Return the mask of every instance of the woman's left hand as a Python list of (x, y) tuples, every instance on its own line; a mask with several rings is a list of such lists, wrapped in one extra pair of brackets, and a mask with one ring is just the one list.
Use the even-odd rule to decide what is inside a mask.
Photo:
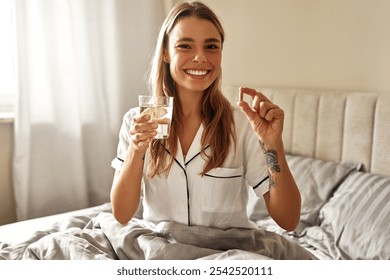
[(267, 143), (276, 141), (281, 139), (283, 129), (284, 117), (284, 111), (278, 106), (270, 101), (266, 96), (252, 88), (240, 87), (239, 92), (240, 96), (249, 95), (252, 100), (252, 107), (247, 102), (242, 100), (237, 103), (242, 109), (245, 113), (252, 126), (253, 129), (256, 134), (263, 143)]

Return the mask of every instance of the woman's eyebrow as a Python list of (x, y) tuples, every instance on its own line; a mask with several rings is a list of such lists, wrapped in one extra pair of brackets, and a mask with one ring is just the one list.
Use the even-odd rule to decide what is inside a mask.
[(176, 41), (177, 43), (184, 42), (194, 42), (195, 40), (191, 38), (187, 37), (183, 37), (185, 38), (180, 38)]
[[(177, 43), (184, 42), (194, 42), (196, 41), (192, 38), (188, 37), (183, 37), (185, 38), (180, 38), (176, 41)], [(214, 42), (220, 43), (221, 41), (220, 39), (216, 38), (208, 38), (204, 41), (207, 43)]]
[(210, 39), (206, 39), (205, 42), (209, 43), (212, 42), (217, 43), (221, 43), (221, 40), (216, 38), (208, 38)]

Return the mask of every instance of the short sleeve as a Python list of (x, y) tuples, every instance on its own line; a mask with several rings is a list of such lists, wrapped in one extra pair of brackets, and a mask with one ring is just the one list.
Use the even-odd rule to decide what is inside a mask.
[(139, 109), (137, 108), (133, 108), (125, 114), (123, 118), (122, 124), (119, 133), (119, 140), (117, 148), (117, 152), (116, 157), (112, 160), (111, 165), (114, 169), (119, 170), (122, 168), (127, 152), (129, 146), (131, 141), (129, 130), (130, 130), (130, 127), (133, 117), (139, 113)]
[(269, 191), (269, 181), (268, 170), (265, 158), (259, 141), (255, 134), (251, 133), (247, 143), (247, 148), (245, 149), (246, 157), (245, 176), (248, 183), (254, 190), (258, 197), (262, 197), (266, 193)]

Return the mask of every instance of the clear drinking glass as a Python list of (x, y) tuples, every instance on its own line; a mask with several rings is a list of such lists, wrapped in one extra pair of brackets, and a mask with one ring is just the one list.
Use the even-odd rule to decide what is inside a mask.
[(140, 114), (143, 115), (148, 114), (152, 117), (150, 119), (158, 122), (157, 135), (153, 138), (158, 139), (165, 139), (169, 137), (170, 130), (172, 118), (173, 108), (173, 97), (143, 95), (139, 95), (139, 100)]

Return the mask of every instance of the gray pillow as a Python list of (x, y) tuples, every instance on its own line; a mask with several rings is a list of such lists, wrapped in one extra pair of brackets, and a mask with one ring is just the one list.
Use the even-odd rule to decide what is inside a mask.
[[(301, 222), (311, 225), (319, 225), (320, 221), (318, 215), (321, 208), (328, 200), (335, 189), (351, 171), (360, 169), (361, 164), (349, 162), (338, 163), (304, 156), (288, 154), (286, 156), (288, 164), (300, 191), (302, 203), (301, 212)], [(255, 221), (269, 216), (262, 198), (257, 200), (251, 194), (249, 201), (248, 211), (251, 219)]]
[(320, 211), (320, 216), (322, 220), (321, 227), (334, 236), (334, 241), (340, 250), (341, 258), (348, 259), (379, 259), (390, 260), (390, 177), (381, 176), (369, 173), (355, 172), (348, 176), (340, 186), (329, 201), (323, 207)]

